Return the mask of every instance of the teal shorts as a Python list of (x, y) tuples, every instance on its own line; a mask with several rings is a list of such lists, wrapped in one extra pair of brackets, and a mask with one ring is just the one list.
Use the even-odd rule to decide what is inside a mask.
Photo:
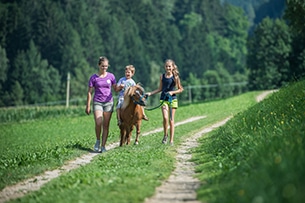
[[(173, 101), (172, 99), (171, 107), (177, 109), (178, 107), (178, 101), (179, 100), (175, 99)], [(162, 106), (166, 106), (164, 105), (170, 106), (170, 102), (168, 101), (166, 101), (160, 100), (160, 103), (163, 103)]]

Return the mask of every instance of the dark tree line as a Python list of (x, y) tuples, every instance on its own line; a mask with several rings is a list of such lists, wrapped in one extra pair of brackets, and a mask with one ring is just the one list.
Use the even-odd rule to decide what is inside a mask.
[[(108, 57), (111, 65), (109, 71), (114, 73), (117, 78), (123, 76), (125, 65), (134, 64), (136, 68), (135, 80), (142, 83), (146, 89), (154, 89), (158, 84), (159, 75), (163, 70), (163, 63), (166, 58), (173, 58), (179, 66), (183, 85), (214, 85), (218, 87), (192, 93), (194, 98), (201, 99), (206, 99), (214, 97), (224, 97), (247, 90), (247, 87), (231, 86), (223, 85), (249, 81), (251, 89), (270, 88), (278, 87), (289, 81), (293, 62), (294, 62), (293, 76), (300, 76), (303, 68), (300, 64), (304, 63), (304, 46), (297, 43), (296, 38), (301, 37), (297, 28), (292, 22), (296, 21), (293, 13), (288, 11), (286, 21), (269, 18), (256, 26), (256, 30), (250, 37), (248, 33), (251, 23), (242, 6), (237, 7), (220, 0), (211, 1), (205, 0), (164, 0), (148, 1), (136, 0), (132, 1), (118, 0), (47, 0), (43, 1), (31, 0), (20, 0), (10, 1), (0, 0), (0, 106), (12, 106), (56, 101), (65, 99), (67, 73), (71, 72), (71, 98), (86, 98), (87, 83), (89, 76), (97, 71), (97, 61), (99, 56), (104, 55)], [(266, 77), (271, 77), (270, 84), (263, 86), (259, 85), (267, 78), (261, 78), (256, 74), (262, 74)], [(264, 44), (256, 44), (265, 37), (275, 39)], [(261, 53), (269, 53), (261, 61), (258, 57)], [(296, 27), (296, 30), (290, 32), (291, 27)], [(255, 8), (261, 7), (256, 1)], [(270, 68), (270, 75), (266, 74)], [(274, 47), (270, 49), (271, 43)], [(273, 71), (277, 73), (272, 76)]]
[(282, 19), (273, 20), (268, 17), (264, 19), (261, 23), (257, 25), (254, 31), (254, 34), (249, 37), (248, 44), (248, 61), (247, 65), (250, 71), (249, 76), (250, 89), (269, 89), (281, 87), (289, 82), (300, 79), (300, 78), (305, 76), (305, 47), (304, 24), (305, 2), (298, 0), (287, 0), (287, 8)]

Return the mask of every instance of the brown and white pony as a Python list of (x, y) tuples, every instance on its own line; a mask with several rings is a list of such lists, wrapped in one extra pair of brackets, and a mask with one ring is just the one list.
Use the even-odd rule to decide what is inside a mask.
[(144, 90), (142, 86), (139, 84), (134, 85), (136, 86), (132, 86), (128, 88), (125, 92), (124, 97), (124, 102), (121, 108), (120, 118), (121, 122), (120, 126), (120, 146), (126, 145), (130, 144), (132, 133), (134, 126), (136, 127), (136, 138), (134, 144), (138, 144), (139, 142), (140, 131), (143, 115), (144, 117), (143, 113), (142, 106), (146, 106), (146, 98), (144, 94)]

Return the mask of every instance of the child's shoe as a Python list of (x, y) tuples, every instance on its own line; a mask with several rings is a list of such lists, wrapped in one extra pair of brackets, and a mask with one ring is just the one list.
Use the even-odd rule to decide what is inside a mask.
[(145, 115), (144, 114), (142, 119), (144, 120), (147, 121), (150, 119)]

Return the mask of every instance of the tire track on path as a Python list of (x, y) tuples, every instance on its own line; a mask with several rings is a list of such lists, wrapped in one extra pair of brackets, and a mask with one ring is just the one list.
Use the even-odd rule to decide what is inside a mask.
[[(36, 176), (13, 185), (5, 187), (0, 193), (0, 203), (3, 203), (10, 200), (19, 198), (25, 195), (30, 192), (39, 190), (43, 185), (47, 183), (53, 179), (58, 177), (62, 174), (70, 171), (86, 164), (90, 163), (94, 157), (101, 153), (87, 153), (75, 159), (76, 160), (69, 161), (60, 168), (54, 170), (46, 171), (41, 175)], [(177, 126), (181, 125), (201, 119), (206, 118), (206, 116), (200, 116), (196, 117), (193, 117), (177, 123), (174, 125)], [(157, 129), (141, 134), (144, 136), (155, 133), (163, 131), (163, 128), (157, 128)], [(114, 148), (119, 147), (119, 142), (108, 144), (107, 149), (110, 150)]]

